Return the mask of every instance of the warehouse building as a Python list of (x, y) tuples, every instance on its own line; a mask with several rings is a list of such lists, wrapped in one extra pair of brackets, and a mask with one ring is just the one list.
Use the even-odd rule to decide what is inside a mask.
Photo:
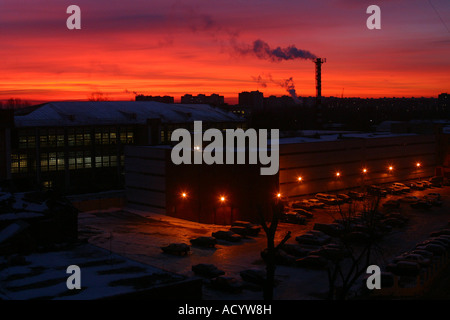
[(437, 146), (435, 134), (423, 135), (413, 134), (316, 132), (297, 137), (279, 139), (279, 173), (273, 176), (260, 176), (258, 165), (208, 165), (204, 164), (174, 165), (171, 160), (171, 146), (127, 146), (125, 153), (125, 167), (126, 191), (128, 206), (142, 211), (153, 212), (205, 223), (228, 224), (235, 220), (248, 220), (257, 222), (259, 218), (258, 207), (264, 208), (266, 215), (272, 203), (280, 198), (291, 200), (320, 192), (338, 192), (345, 189), (358, 188), (369, 185), (429, 177), (434, 175), (437, 158)]

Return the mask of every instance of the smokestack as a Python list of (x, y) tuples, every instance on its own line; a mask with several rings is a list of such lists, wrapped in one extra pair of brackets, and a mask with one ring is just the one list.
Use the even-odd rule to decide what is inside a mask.
[(321, 91), (321, 65), (326, 62), (326, 59), (318, 58), (317, 58), (313, 60), (316, 66), (316, 121), (318, 126), (321, 127), (322, 123), (322, 115), (321, 96), (322, 98)]
[(316, 96), (317, 104), (321, 104), (321, 65), (326, 62), (326, 59), (318, 58), (317, 57), (314, 61), (314, 62), (316, 66)]

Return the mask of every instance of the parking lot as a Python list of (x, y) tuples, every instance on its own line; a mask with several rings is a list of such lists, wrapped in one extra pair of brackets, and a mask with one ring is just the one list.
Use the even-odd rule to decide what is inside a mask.
[[(171, 255), (163, 252), (160, 248), (171, 243), (181, 243), (190, 244), (190, 240), (203, 236), (210, 237), (213, 232), (229, 230), (230, 226), (210, 225), (202, 224), (159, 215), (127, 210), (110, 210), (102, 212), (91, 212), (81, 213), (79, 217), (80, 238), (85, 238), (91, 243), (132, 259), (149, 264), (162, 269), (189, 276), (199, 276), (192, 271), (192, 266), (200, 264), (213, 264), (227, 276), (242, 285), (241, 290), (234, 292), (224, 292), (210, 286), (211, 281), (206, 278), (203, 293), (204, 299), (262, 299), (262, 291), (242, 279), (241, 272), (248, 269), (264, 271), (265, 266), (260, 253), (267, 246), (264, 232), (233, 242), (218, 240), (214, 248), (206, 248), (191, 246), (189, 254), (181, 256)], [(395, 257), (414, 248), (418, 242), (426, 240), (432, 232), (446, 227), (450, 219), (448, 208), (450, 196), (450, 186), (428, 187), (424, 189), (412, 189), (408, 192), (392, 192), (381, 198), (379, 209), (384, 212), (390, 211), (403, 218), (404, 224), (395, 225), (380, 239), (379, 244), (383, 251), (376, 261), (383, 269)], [(277, 285), (274, 291), (274, 298), (282, 300), (317, 299), (323, 298), (328, 290), (326, 271), (290, 265), (279, 265), (276, 270)], [(357, 212), (367, 205), (366, 195), (352, 194), (356, 198), (350, 203), (342, 203), (338, 206), (333, 204), (318, 208), (306, 208), (312, 215), (305, 218), (301, 223), (283, 222), (278, 225), (275, 243), (279, 242), (287, 232), (292, 232), (287, 244), (294, 245), (299, 244), (296, 238), (305, 234), (313, 229), (315, 224), (330, 224), (341, 217), (340, 212), (351, 209)], [(431, 193), (439, 193), (441, 203), (434, 206), (412, 208), (414, 197), (421, 199)], [(385, 203), (394, 203), (390, 209)]]

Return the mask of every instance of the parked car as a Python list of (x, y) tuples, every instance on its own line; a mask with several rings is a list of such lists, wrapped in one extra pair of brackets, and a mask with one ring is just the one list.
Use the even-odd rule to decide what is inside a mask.
[(315, 195), (316, 198), (322, 202), (329, 205), (334, 205), (338, 204), (338, 200), (332, 195), (323, 193), (319, 193)]
[(394, 217), (389, 217), (379, 221), (384, 225), (390, 226), (396, 228), (400, 228), (404, 226), (406, 222), (404, 220)]
[(409, 192), (410, 190), (410, 188), (405, 185), (405, 184), (397, 182), (393, 183), (392, 186), (393, 186), (400, 189), (403, 192)]
[(309, 203), (313, 205), (314, 208), (322, 208), (326, 205), (325, 204), (317, 199), (308, 199)]
[(441, 200), (441, 194), (436, 192), (433, 192), (429, 193), (426, 195), (428, 199), (429, 198), (436, 198), (437, 200)]
[(443, 202), (436, 197), (430, 196), (424, 196), (422, 200), (428, 202), (431, 206), (435, 206), (439, 207), (443, 205)]
[(308, 200), (303, 200), (301, 201), (296, 201), (291, 204), (291, 207), (294, 209), (310, 209), (314, 208), (314, 205)]
[(386, 266), (386, 271), (391, 272), (397, 275), (402, 276), (416, 276), (420, 273), (421, 269), (420, 265), (418, 263), (410, 261), (398, 261), (400, 262), (388, 264), (387, 268)]
[(349, 191), (347, 194), (349, 197), (355, 200), (363, 200), (364, 198), (364, 194), (359, 192), (353, 191)]
[(323, 245), (328, 243), (331, 241), (331, 237), (327, 235), (322, 232), (315, 230), (311, 230), (304, 234), (296, 237), (296, 241), (301, 244), (302, 244)]
[(329, 260), (334, 260), (332, 261), (339, 260), (344, 259), (344, 258), (349, 256), (350, 254), (351, 253), (342, 246), (338, 246), (340, 245), (330, 243), (321, 247), (317, 250), (310, 253), (310, 255), (316, 255), (321, 256)]
[(430, 259), (430, 262), (433, 257), (434, 256), (432, 252), (425, 250), (416, 249), (409, 252), (412, 254), (418, 254), (424, 257), (425, 258)]
[(439, 236), (442, 235), (450, 235), (450, 229), (441, 229), (443, 230), (439, 230), (431, 233), (430, 236), (433, 237)]
[(317, 250), (321, 247), (319, 246), (306, 246), (298, 244), (285, 243), (280, 249), (287, 253), (288, 254), (297, 257), (303, 257), (307, 256), (310, 252)]
[(399, 199), (400, 202), (410, 203), (414, 203), (420, 200), (419, 198), (415, 196), (409, 196), (411, 195), (407, 196), (406, 196)]
[(240, 272), (240, 275), (243, 280), (260, 286), (264, 285), (264, 284), (266, 280), (266, 272), (262, 270), (252, 269), (248, 269)]
[(387, 192), (391, 194), (396, 195), (403, 193), (403, 188), (395, 186), (392, 186), (392, 185), (386, 188)]
[(447, 249), (449, 249), (450, 247), (450, 240), (444, 237), (440, 236), (438, 237), (434, 237), (424, 241), (427, 243), (433, 243), (441, 245)]
[(290, 212), (283, 213), (280, 218), (281, 221), (283, 222), (302, 225), (306, 224), (306, 218), (303, 216), (294, 211), (290, 211)]
[(432, 186), (431, 182), (424, 180), (423, 181), (419, 181), (424, 185), (425, 188), (431, 188)]
[(435, 256), (440, 256), (445, 253), (446, 249), (442, 245), (429, 243), (427, 244), (425, 244), (421, 243), (423, 244), (418, 244), (416, 247), (417, 250), (423, 250), (430, 251)]
[(429, 181), (433, 187), (442, 187), (444, 181), (444, 177), (440, 176), (435, 176), (431, 178), (430, 177)]
[(414, 181), (416, 182), (412, 182), (408, 183), (408, 185), (411, 189), (420, 190), (424, 190), (425, 188), (425, 187), (422, 182)]
[(351, 202), (352, 198), (351, 200), (351, 197), (346, 194), (337, 194), (337, 198), (341, 200), (345, 203)]
[(426, 266), (430, 265), (431, 261), (429, 258), (426, 258), (419, 254), (407, 253), (405, 253), (401, 255), (394, 258), (393, 261), (394, 262), (405, 261), (412, 261), (417, 263), (422, 266)]
[(313, 215), (310, 211), (300, 208), (297, 208), (293, 209), (293, 211), (302, 216), (306, 218), (312, 218), (313, 216)]
[(367, 188), (368, 195), (369, 194), (377, 196), (381, 196), (383, 197), (387, 196), (387, 192), (384, 188), (374, 185), (372, 185), (368, 187)]
[(230, 242), (238, 242), (242, 240), (242, 236), (241, 236), (237, 234), (232, 231), (224, 231), (220, 230), (216, 232), (213, 232), (211, 236), (219, 240), (222, 240)]

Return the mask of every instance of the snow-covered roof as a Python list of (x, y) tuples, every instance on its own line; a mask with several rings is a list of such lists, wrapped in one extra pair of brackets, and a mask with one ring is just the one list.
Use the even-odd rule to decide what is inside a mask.
[(207, 122), (242, 122), (241, 118), (233, 114), (222, 109), (203, 104), (168, 104), (150, 101), (68, 101), (64, 102), (51, 102), (36, 106), (16, 112), (15, 117), (15, 126), (20, 127), (49, 126), (72, 126), (95, 125), (136, 124), (145, 124), (147, 120), (156, 118), (160, 119), (162, 123), (184, 123), (199, 120)]

